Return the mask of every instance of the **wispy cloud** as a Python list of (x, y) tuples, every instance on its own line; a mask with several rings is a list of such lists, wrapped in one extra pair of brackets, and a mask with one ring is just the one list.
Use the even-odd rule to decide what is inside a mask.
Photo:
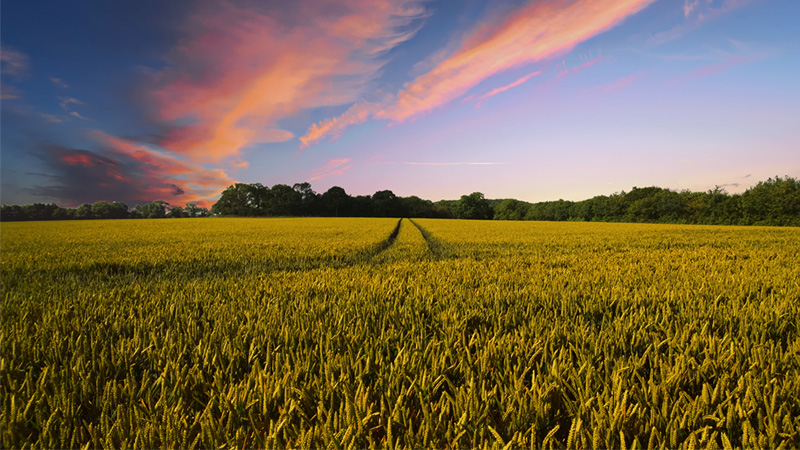
[(518, 86), (526, 82), (532, 78), (536, 76), (540, 75), (544, 72), (542, 70), (538, 70), (521, 77), (513, 82), (504, 86), (496, 88), (480, 96), (475, 100), (477, 100), (476, 107), (481, 107), (484, 102), (490, 98), (496, 95)]
[(29, 67), (29, 57), (25, 54), (7, 46), (0, 46), (0, 72), (3, 76), (21, 79), (28, 75)]
[(370, 119), (374, 114), (381, 110), (383, 106), (380, 102), (373, 102), (363, 101), (355, 104), (349, 108), (340, 116), (328, 119), (312, 126), (305, 135), (300, 137), (301, 144), (300, 149), (308, 148), (311, 145), (326, 137), (330, 140), (334, 140), (339, 137), (344, 130), (349, 126), (363, 123)]
[(62, 123), (63, 119), (57, 116), (45, 113), (40, 113), (38, 114), (48, 122), (53, 123)]
[(380, 161), (374, 163), (379, 164), (394, 164), (407, 165), (430, 166), (453, 166), (466, 165), (485, 166), (502, 165), (506, 165), (510, 163), (504, 162), (386, 162)]
[(378, 114), (378, 118), (388, 119), (394, 122), (403, 122), (417, 118), (453, 100), (494, 74), (566, 53), (576, 45), (618, 24), (627, 17), (639, 11), (650, 4), (653, 0), (582, 0), (569, 2), (561, 1), (536, 2), (519, 9), (489, 30), (481, 28), (468, 37), (460, 49), (429, 72), (411, 82), (399, 93), (396, 101)]
[(656, 33), (651, 36), (651, 41), (656, 44), (668, 42), (679, 38), (697, 29), (707, 21), (745, 6), (753, 2), (753, 0), (721, 0), (717, 2), (709, 0), (684, 0), (684, 4), (682, 8), (683, 14), (683, 21), (677, 25), (665, 31)]
[(698, 78), (715, 74), (724, 71), (741, 64), (752, 62), (761, 58), (757, 56), (743, 57), (745, 56), (729, 56), (724, 62), (716, 64), (707, 65), (696, 69), (690, 74), (690, 78)]
[(258, 143), (287, 141), (295, 135), (279, 127), (280, 120), (306, 109), (350, 103), (361, 98), (384, 64), (386, 52), (409, 39), (418, 27), (413, 24), (426, 14), (421, 1), (398, 2), (390, 0), (322, 0), (295, 4), (280, 13), (247, 9), (226, 3), (216, 3), (198, 10), (185, 26), (187, 36), (168, 56), (169, 67), (154, 76), (154, 82), (160, 86), (153, 94), (159, 120), (168, 123), (192, 123), (174, 128), (162, 143), (164, 147), (197, 160), (219, 162), (227, 160), (239, 165), (247, 165), (238, 159), (240, 150)]
[(15, 87), (4, 84), (0, 84), (0, 100), (9, 100), (18, 99), (22, 97), (22, 92), (15, 88)]
[(585, 60), (582, 56), (580, 64), (574, 66), (568, 67), (565, 61), (562, 60), (560, 64), (557, 64), (559, 78), (576, 75), (581, 72), (599, 63), (607, 61), (605, 57), (601, 54), (596, 57), (590, 54)]
[(309, 179), (311, 181), (319, 180), (331, 176), (339, 176), (343, 174), (353, 166), (348, 163), (352, 160), (349, 158), (343, 158), (341, 159), (335, 159), (331, 160), (324, 166), (314, 171)]
[(599, 86), (597, 89), (603, 92), (608, 92), (626, 89), (628, 87), (638, 78), (641, 76), (641, 71), (636, 73), (621, 77), (612, 82), (608, 84), (603, 86)]
[(22, 98), (22, 91), (6, 82), (8, 79), (21, 80), (27, 77), (29, 69), (29, 57), (25, 54), (9, 47), (0, 45), (0, 74), (3, 80), (0, 84), (0, 100), (13, 100)]
[[(654, 0), (579, 0), (573, 1), (551, 0), (531, 3), (514, 11), (498, 22), (480, 27), (467, 34), (459, 48), (428, 71), (405, 85), (392, 100), (383, 104), (383, 108), (371, 107), (369, 113), (373, 118), (399, 123), (415, 120), (462, 96), (475, 86), (497, 73), (554, 57), (567, 53), (578, 44), (621, 23), (624, 19), (638, 12)], [(334, 129), (339, 134), (346, 125), (367, 121), (360, 115), (358, 121), (347, 120), (344, 116), (323, 122), (313, 127), (313, 137), (308, 134), (300, 139), (305, 146), (324, 138), (325, 134), (320, 132), (326, 123), (342, 124)]]
[(721, 61), (699, 67), (684, 75), (679, 77), (672, 81), (671, 86), (679, 86), (697, 79), (717, 74), (731, 69), (740, 65), (757, 61), (767, 57), (767, 54), (760, 54), (740, 55), (734, 55), (728, 54)]
[(700, 7), (700, 0), (685, 0), (683, 9), (684, 13), (684, 17), (689, 17), (694, 11)]
[(48, 78), (52, 83), (58, 87), (63, 88), (68, 88), (68, 85), (62, 79), (55, 77), (52, 76)]
[(71, 109), (71, 105), (85, 105), (83, 102), (75, 98), (66, 96), (58, 96), (59, 105), (62, 109), (67, 110)]
[(73, 111), (69, 113), (69, 115), (77, 118), (83, 120), (88, 120), (87, 118), (83, 116), (80, 113)]

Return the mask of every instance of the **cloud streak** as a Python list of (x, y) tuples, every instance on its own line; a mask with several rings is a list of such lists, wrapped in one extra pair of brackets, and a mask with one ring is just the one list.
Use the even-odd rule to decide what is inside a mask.
[(344, 158), (340, 159), (335, 159), (331, 160), (323, 167), (314, 171), (308, 181), (316, 181), (331, 176), (339, 176), (343, 174), (353, 166), (348, 163), (352, 160), (349, 158)]
[(198, 161), (213, 162), (232, 161), (239, 166), (247, 164), (237, 159), (241, 150), (257, 143), (282, 142), (293, 138), (294, 134), (279, 127), (280, 120), (307, 109), (350, 103), (358, 99), (382, 68), (385, 53), (413, 36), (416, 28), (411, 25), (426, 14), (418, 1), (398, 2), (387, 0), (322, 0), (294, 5), (295, 10), (278, 13), (239, 8), (226, 3), (207, 7), (198, 11), (186, 24), (187, 36), (167, 57), (170, 66), (154, 76), (154, 82), (161, 86), (152, 93), (159, 121), (174, 124), (162, 144), (165, 148)]
[(397, 164), (404, 165), (427, 166), (453, 166), (468, 165), (483, 166), (502, 165), (506, 165), (510, 163), (504, 162), (375, 162), (378, 164)]
[[(398, 95), (396, 102), (377, 116), (395, 122), (403, 122), (420, 117), (466, 93), (471, 88), (494, 74), (566, 53), (580, 43), (614, 26), (651, 3), (651, 0), (609, 0), (589, 1), (567, 1), (535, 2), (512, 14), (489, 32), (481, 29), (468, 38), (459, 50), (432, 70), (409, 83)], [(486, 35), (482, 40), (477, 35)]]
[(494, 96), (525, 83), (533, 77), (543, 74), (543, 70), (538, 70), (522, 77), (509, 84), (492, 90), (487, 93), (477, 97), (476, 107), (480, 107), (485, 101)]
[(327, 137), (330, 140), (334, 140), (341, 136), (344, 130), (350, 126), (363, 123), (368, 120), (383, 108), (382, 104), (378, 102), (368, 102), (364, 101), (355, 104), (349, 108), (341, 115), (312, 125), (305, 135), (299, 138), (301, 142), (300, 148), (304, 149), (317, 142)]
[[(482, 82), (495, 74), (565, 54), (582, 42), (613, 27), (650, 4), (653, 0), (552, 0), (540, 2), (533, 2), (514, 11), (502, 20), (476, 29), (467, 35), (457, 50), (426, 72), (405, 85), (390, 102), (384, 103), (383, 108), (369, 111), (371, 118), (385, 120), (391, 123), (402, 123), (415, 120), (457, 99)], [(324, 138), (326, 125), (332, 132), (341, 133), (346, 126), (367, 120), (360, 116), (358, 121), (352, 120), (353, 114), (348, 111), (344, 115), (315, 125), (300, 141), (307, 146)]]

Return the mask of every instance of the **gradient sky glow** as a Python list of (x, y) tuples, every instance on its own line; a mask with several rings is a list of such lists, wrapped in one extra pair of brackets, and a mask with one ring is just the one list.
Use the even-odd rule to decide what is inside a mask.
[(2, 204), (53, 202), (65, 207), (98, 201), (124, 201), (130, 206), (155, 200), (210, 206), (225, 187), (236, 182), (275, 184), (308, 181), (320, 193), (337, 184), (354, 196), (389, 188), (398, 195), (440, 200), (480, 190), (489, 198), (516, 198), (529, 201), (574, 200), (652, 185), (674, 189), (708, 190), (717, 185), (736, 193), (772, 176), (800, 176), (800, 2), (793, 0), (362, 0), (139, 2), (36, 2), (8, 0), (0, 10), (2, 54), (1, 120)]

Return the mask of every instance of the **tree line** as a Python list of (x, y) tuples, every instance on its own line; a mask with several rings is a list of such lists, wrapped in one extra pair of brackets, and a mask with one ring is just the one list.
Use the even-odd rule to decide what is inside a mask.
[(800, 181), (789, 176), (772, 178), (761, 182), (740, 194), (730, 194), (720, 187), (705, 192), (677, 191), (656, 187), (634, 188), (630, 190), (576, 202), (564, 200), (530, 203), (514, 199), (488, 200), (478, 191), (457, 199), (434, 202), (414, 196), (399, 197), (389, 190), (378, 191), (371, 195), (350, 196), (342, 187), (335, 186), (320, 194), (314, 191), (308, 182), (291, 185), (279, 184), (270, 187), (259, 184), (237, 183), (225, 189), (210, 211), (190, 203), (183, 207), (172, 206), (161, 200), (129, 209), (120, 202), (85, 204), (75, 209), (61, 208), (54, 204), (14, 205), (1, 207), (0, 221), (29, 220), (195, 217), (218, 216), (260, 217), (291, 216), (348, 217), (405, 217), (513, 220), (625, 222), (703, 224), (800, 226)]
[(800, 181), (790, 177), (775, 177), (758, 183), (741, 194), (729, 194), (720, 187), (704, 192), (694, 192), (686, 190), (678, 192), (658, 187), (633, 188), (628, 192), (622, 192), (575, 202), (562, 200), (536, 203), (528, 203), (510, 199), (500, 201), (494, 205), (494, 219), (503, 220), (588, 221), (693, 224), (798, 226), (800, 226)]
[(158, 200), (153, 202), (135, 206), (131, 209), (123, 202), (108, 202), (102, 201), (91, 204), (86, 203), (74, 208), (64, 208), (52, 203), (47, 204), (39, 203), (28, 205), (3, 205), (0, 209), (0, 221), (74, 220), (97, 219), (161, 218), (206, 217), (210, 215), (209, 210), (188, 202), (185, 206), (172, 206), (167, 202)]

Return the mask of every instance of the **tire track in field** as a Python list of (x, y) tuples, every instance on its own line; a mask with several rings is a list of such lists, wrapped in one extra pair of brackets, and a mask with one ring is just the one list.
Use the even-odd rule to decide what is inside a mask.
[(21, 280), (32, 275), (43, 277), (65, 277), (69, 279), (80, 280), (83, 285), (91, 280), (117, 284), (125, 282), (130, 283), (140, 282), (144, 280), (173, 279), (180, 278), (190, 280), (212, 277), (228, 278), (277, 272), (298, 272), (328, 268), (345, 268), (363, 264), (374, 264), (379, 256), (394, 245), (401, 228), (401, 223), (403, 219), (399, 219), (392, 231), (385, 239), (374, 245), (349, 252), (333, 258), (317, 258), (313, 260), (302, 259), (281, 261), (279, 266), (272, 267), (251, 261), (231, 261), (227, 260), (211, 261), (207, 260), (173, 261), (166, 261), (154, 263), (140, 262), (129, 263), (121, 262), (95, 262), (88, 265), (75, 265), (62, 268), (55, 272), (50, 270), (28, 271), (2, 271), (3, 287), (9, 286), (13, 288)]
[(431, 259), (431, 255), (427, 242), (418, 229), (410, 223), (409, 219), (405, 218), (401, 220), (400, 231), (395, 241), (389, 250), (381, 253), (372, 260), (373, 265), (389, 264), (399, 262), (412, 262)]
[(395, 227), (388, 237), (383, 241), (378, 244), (372, 251), (371, 257), (374, 258), (383, 252), (389, 249), (395, 242), (400, 231), (401, 225), (403, 219), (401, 217), (398, 221)]
[(420, 232), (427, 243), (429, 251), (433, 259), (438, 260), (445, 259), (450, 256), (445, 244), (444, 244), (429, 233), (427, 230), (412, 219), (408, 219)]

